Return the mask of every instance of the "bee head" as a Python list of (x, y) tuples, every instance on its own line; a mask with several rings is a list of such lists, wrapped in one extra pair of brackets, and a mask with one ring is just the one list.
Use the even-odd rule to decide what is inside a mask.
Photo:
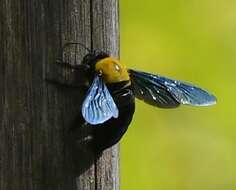
[(103, 79), (105, 83), (115, 83), (119, 82), (126, 81), (130, 80), (130, 78), (127, 70), (125, 66), (118, 61), (117, 59), (110, 57), (105, 57), (105, 58), (98, 60), (95, 65), (95, 72), (102, 76)]
[(109, 54), (105, 52), (101, 51), (98, 51), (92, 50), (86, 55), (85, 55), (82, 61), (82, 64), (89, 66), (90, 69), (94, 71), (95, 67), (95, 65), (98, 61), (107, 57), (109, 57)]

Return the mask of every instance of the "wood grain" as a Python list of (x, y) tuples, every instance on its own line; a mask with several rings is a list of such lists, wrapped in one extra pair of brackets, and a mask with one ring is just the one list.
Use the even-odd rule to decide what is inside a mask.
[[(85, 90), (58, 86), (47, 82), (45, 78), (52, 73), (62, 76), (65, 81), (72, 74), (70, 69), (63, 69), (55, 70), (53, 65), (60, 55), (60, 50), (64, 43), (73, 41), (80, 42), (89, 47), (111, 51), (113, 56), (118, 56), (119, 43), (118, 0), (40, 0), (0, 0), (0, 109), (0, 190), (78, 190), (119, 189), (119, 148), (116, 146), (104, 152), (101, 157), (96, 157), (89, 147), (78, 148), (74, 143), (70, 130), (71, 124), (76, 125), (76, 117), (79, 112), (81, 103), (84, 97)], [(73, 64), (80, 64), (82, 57), (86, 54), (86, 50), (80, 47), (67, 49), (64, 56), (65, 60)]]
[[(119, 23), (118, 0), (93, 0), (92, 3), (92, 25), (93, 29), (92, 35), (93, 49), (101, 49), (110, 52), (112, 56), (119, 57)], [(119, 149), (118, 144), (103, 153), (103, 156), (98, 159), (96, 165), (97, 189), (108, 190), (106, 189), (113, 190), (119, 190)]]

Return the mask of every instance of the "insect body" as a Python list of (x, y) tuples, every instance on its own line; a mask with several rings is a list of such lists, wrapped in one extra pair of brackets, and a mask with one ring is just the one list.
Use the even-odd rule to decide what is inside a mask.
[(142, 100), (147, 103), (154, 106), (164, 108), (173, 108), (177, 107), (181, 104), (186, 104), (196, 106), (205, 106), (215, 104), (216, 98), (208, 92), (190, 84), (143, 72), (128, 69), (116, 59), (109, 56), (109, 54), (102, 52), (91, 52), (83, 58), (82, 64), (88, 67), (88, 75), (91, 79), (91, 83), (84, 101), (81, 110), (84, 121), (86, 125), (93, 128), (94, 134), (94, 146), (99, 150), (103, 150), (117, 143), (126, 131), (132, 119), (135, 109), (135, 97)]
[(83, 60), (81, 64), (88, 66), (88, 77), (91, 77), (91, 85), (88, 91), (85, 99), (83, 103), (81, 112), (85, 122), (86, 126), (92, 127), (93, 133), (93, 144), (96, 150), (99, 151), (103, 150), (117, 143), (121, 138), (126, 131), (132, 119), (135, 109), (135, 97), (131, 87), (131, 83), (129, 74), (127, 69), (117, 60), (111, 57), (107, 54), (103, 52), (93, 52), (86, 55)]

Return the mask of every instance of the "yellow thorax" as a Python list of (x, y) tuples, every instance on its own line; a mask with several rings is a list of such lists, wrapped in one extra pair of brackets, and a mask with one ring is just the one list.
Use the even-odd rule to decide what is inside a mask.
[(122, 64), (116, 59), (111, 57), (107, 57), (98, 61), (95, 66), (95, 71), (99, 73), (101, 73), (103, 79), (105, 83), (115, 83), (125, 81), (129, 81), (130, 79), (129, 73), (128, 72), (125, 66)]

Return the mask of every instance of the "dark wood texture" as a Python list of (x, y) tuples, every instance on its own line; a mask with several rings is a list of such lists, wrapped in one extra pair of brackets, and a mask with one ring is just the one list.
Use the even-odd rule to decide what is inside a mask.
[[(118, 0), (19, 0), (0, 0), (0, 109), (0, 190), (78, 190), (119, 189), (119, 147), (117, 146), (105, 151), (100, 158), (96, 156), (88, 146), (78, 148), (73, 140), (77, 133), (70, 134), (70, 127), (76, 125), (76, 118), (83, 100), (85, 91), (81, 88), (62, 87), (48, 82), (44, 79), (53, 76), (59, 76), (63, 80), (67, 81), (74, 72), (70, 69), (54, 66), (55, 62), (60, 56), (60, 50), (65, 42), (80, 42), (88, 47), (110, 51), (112, 55), (118, 56), (119, 42), (118, 9)], [(80, 47), (66, 49), (64, 59), (73, 64), (80, 64), (82, 57), (86, 54), (86, 50)], [(82, 75), (80, 83), (85, 82)]]
[[(118, 49), (119, 43), (119, 32), (118, 34), (119, 29), (118, 20), (119, 16), (118, 7), (118, 0), (92, 0), (92, 36), (93, 48), (97, 49), (101, 48), (106, 51), (110, 51), (112, 56), (118, 57), (119, 53)], [(104, 156), (100, 157), (96, 164), (97, 189), (112, 189), (119, 190), (119, 151), (117, 147), (114, 147), (104, 152)]]

